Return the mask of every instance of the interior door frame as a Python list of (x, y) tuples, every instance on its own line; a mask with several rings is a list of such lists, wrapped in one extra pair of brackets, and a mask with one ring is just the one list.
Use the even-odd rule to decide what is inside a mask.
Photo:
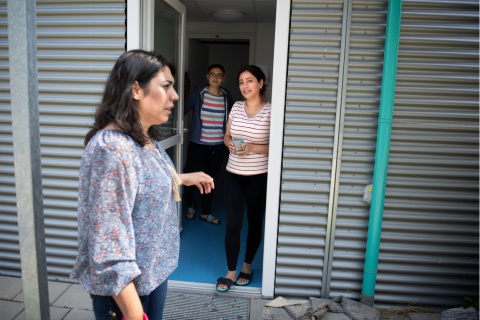
[[(154, 30), (153, 26), (154, 20), (154, 10), (155, 0), (127, 0), (127, 50), (137, 49), (152, 50), (153, 48)], [(177, 109), (183, 105), (184, 99), (183, 89), (185, 62), (185, 21), (186, 9), (184, 5), (177, 0), (162, 0), (173, 8), (180, 14), (179, 25), (180, 40), (177, 60), (178, 62), (176, 66), (177, 72), (175, 80), (178, 85), (177, 92), (179, 96), (177, 103)], [(183, 144), (183, 113), (178, 111), (177, 122), (177, 133), (171, 137), (159, 142), (165, 150), (178, 144)]]
[[(186, 8), (179, 0), (161, 0), (176, 10), (180, 18), (178, 22), (179, 37), (178, 50), (175, 81), (177, 85), (177, 92), (179, 96), (174, 112), (176, 112), (176, 131), (172, 136), (158, 142), (165, 150), (172, 147), (176, 146), (174, 164), (177, 172), (181, 173), (183, 166), (184, 119), (183, 118), (184, 90), (185, 50), (185, 38)], [(135, 49), (153, 50), (154, 44), (154, 24), (155, 0), (127, 0), (127, 35), (126, 40), (127, 46), (127, 51)], [(182, 228), (181, 216), (182, 209), (181, 202), (177, 202), (177, 205), (180, 228)]]
[[(154, 22), (155, 0), (127, 0), (127, 50), (139, 48), (149, 51), (153, 49), (154, 30), (153, 26)], [(179, 25), (179, 44), (175, 80), (178, 85), (177, 90), (179, 97), (177, 104), (178, 113), (177, 118), (177, 133), (171, 137), (159, 142), (165, 150), (178, 144), (183, 144), (183, 113), (179, 110), (184, 101), (184, 89), (183, 85), (184, 79), (185, 61), (185, 34), (186, 8), (179, 0), (163, 0), (180, 14)], [(182, 152), (177, 155), (177, 160), (175, 165), (178, 171), (180, 168)], [(131, 33), (129, 27), (133, 28)], [(129, 37), (129, 33), (134, 35)]]
[[(274, 298), (275, 294), (276, 264), (277, 260), (279, 212), (280, 208), (280, 196), (282, 171), (285, 111), (287, 79), (291, 9), (291, 0), (276, 0), (276, 13), (274, 51), (274, 60), (272, 74), (272, 106), (270, 130), (268, 171), (264, 243), (264, 253), (262, 283), (262, 296), (266, 298)], [(288, 20), (288, 24), (283, 22)]]

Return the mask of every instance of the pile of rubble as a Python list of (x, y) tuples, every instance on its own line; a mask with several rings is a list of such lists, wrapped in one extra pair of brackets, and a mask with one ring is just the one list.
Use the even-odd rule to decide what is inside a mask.
[(440, 313), (442, 314), (429, 311), (404, 313), (397, 315), (393, 314), (385, 315), (380, 310), (341, 296), (331, 299), (323, 299), (311, 297), (307, 300), (300, 301), (292, 300), (288, 300), (280, 297), (263, 306), (262, 311), (262, 318), (266, 320), (383, 320), (421, 320), (425, 319), (432, 320), (479, 320), (479, 315), (478, 310), (472, 307), (467, 309), (460, 308), (450, 309)]

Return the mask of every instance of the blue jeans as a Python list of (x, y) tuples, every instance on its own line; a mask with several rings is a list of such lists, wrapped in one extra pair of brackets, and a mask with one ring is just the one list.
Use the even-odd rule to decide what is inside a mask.
[[(140, 296), (140, 300), (144, 311), (150, 320), (162, 320), (163, 315), (163, 311), (167, 293), (168, 281), (166, 279), (163, 283), (148, 295)], [(122, 314), (117, 304), (111, 296), (105, 296), (93, 295), (91, 294), (94, 314), (96, 320), (118, 320), (122, 319)]]

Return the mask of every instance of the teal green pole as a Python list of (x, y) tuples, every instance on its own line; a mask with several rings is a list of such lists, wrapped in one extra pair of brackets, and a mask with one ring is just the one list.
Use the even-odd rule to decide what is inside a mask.
[(402, 4), (402, 0), (389, 0), (388, 7), (384, 59), (378, 128), (372, 193), (365, 262), (361, 301), (362, 303), (373, 306), (378, 262), (385, 193), (391, 135), (396, 79)]

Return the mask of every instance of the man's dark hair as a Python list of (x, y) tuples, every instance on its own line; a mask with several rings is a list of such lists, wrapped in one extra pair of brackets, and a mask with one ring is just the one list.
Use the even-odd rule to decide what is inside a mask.
[(223, 65), (219, 64), (213, 64), (209, 66), (208, 69), (207, 73), (211, 73), (209, 72), (214, 68), (219, 68), (221, 69), (223, 74), (225, 75), (225, 67), (224, 69)]

